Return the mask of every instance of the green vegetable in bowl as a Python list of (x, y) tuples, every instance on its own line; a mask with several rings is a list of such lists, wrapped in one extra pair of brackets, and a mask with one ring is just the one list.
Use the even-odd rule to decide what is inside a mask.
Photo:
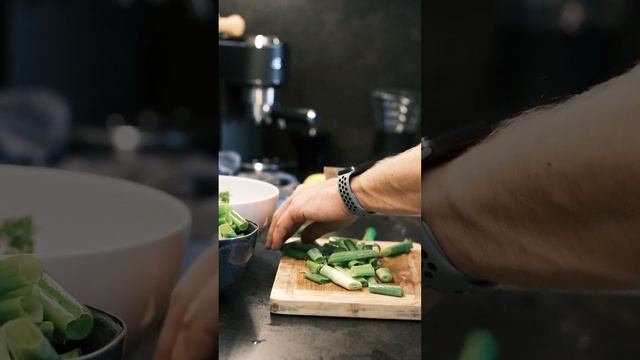
[(38, 359), (52, 359), (71, 358), (79, 356), (79, 350), (63, 355), (58, 354), (56, 347), (69, 341), (82, 340), (88, 337), (93, 330), (94, 318), (93, 313), (85, 306), (80, 303), (47, 274), (43, 270), (42, 266), (34, 256), (24, 254), (0, 257), (0, 326), (0, 360), (9, 359), (17, 360)]
[(32, 217), (28, 215), (17, 218), (7, 218), (0, 222), (0, 255), (5, 255), (23, 253), (32, 253), (34, 245), (33, 239), (34, 229)]
[(250, 230), (249, 222), (229, 205), (229, 192), (221, 192), (219, 195), (218, 220), (218, 230), (219, 239), (229, 239), (248, 234)]
[(230, 201), (230, 195), (228, 191), (224, 191), (219, 193), (219, 203), (226, 204), (228, 204)]

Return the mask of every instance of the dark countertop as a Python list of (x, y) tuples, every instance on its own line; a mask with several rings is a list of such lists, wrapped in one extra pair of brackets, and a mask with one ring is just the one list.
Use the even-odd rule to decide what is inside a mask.
[[(256, 244), (256, 252), (240, 282), (230, 287), (220, 298), (220, 324), (219, 351), (220, 359), (415, 359), (421, 359), (421, 321), (411, 321), (277, 315), (269, 313), (269, 298), (280, 257), (280, 252), (264, 249), (264, 232)], [(417, 241), (420, 235), (420, 226), (417, 218), (374, 217), (360, 220), (339, 233), (346, 236), (361, 236), (367, 226), (375, 226), (380, 240), (410, 237)]]

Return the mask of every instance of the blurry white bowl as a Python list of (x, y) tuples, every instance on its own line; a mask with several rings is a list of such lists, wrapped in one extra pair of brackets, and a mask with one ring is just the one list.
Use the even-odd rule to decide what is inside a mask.
[(187, 207), (180, 201), (160, 191), (128, 181), (80, 173), (41, 168), (10, 166), (0, 166), (0, 218), (13, 217), (31, 214), (35, 225), (35, 253), (49, 273), (82, 302), (113, 314), (124, 320), (128, 326), (127, 345), (135, 345), (144, 331), (155, 326), (166, 309), (172, 289), (178, 277), (190, 229), (191, 215)]
[(275, 210), (276, 204), (279, 194), (279, 189), (273, 185), (263, 181), (243, 177), (231, 176), (219, 176), (219, 192), (228, 191), (230, 195), (230, 205), (242, 216), (258, 224), (260, 231), (264, 229), (268, 224)]

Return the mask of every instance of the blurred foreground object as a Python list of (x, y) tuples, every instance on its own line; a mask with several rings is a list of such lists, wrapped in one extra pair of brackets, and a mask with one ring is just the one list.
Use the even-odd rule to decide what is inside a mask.
[(243, 36), (246, 26), (244, 19), (239, 15), (235, 14), (227, 17), (219, 17), (219, 33), (224, 33), (231, 37), (239, 37)]
[(459, 360), (494, 360), (498, 358), (499, 346), (497, 341), (491, 332), (485, 329), (476, 329), (469, 333), (466, 338)]
[(16, 90), (0, 92), (0, 163), (6, 163), (28, 165), (42, 165), (50, 163), (57, 159), (63, 152), (68, 142), (70, 135), (70, 110), (64, 99), (48, 91), (32, 89), (34, 90)]

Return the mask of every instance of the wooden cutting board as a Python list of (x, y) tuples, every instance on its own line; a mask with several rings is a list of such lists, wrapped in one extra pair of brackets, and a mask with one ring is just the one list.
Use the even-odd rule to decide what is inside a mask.
[[(413, 320), (421, 320), (421, 248), (419, 243), (414, 243), (411, 253), (382, 258), (383, 265), (390, 268), (394, 277), (393, 285), (401, 285), (404, 289), (404, 296), (400, 298), (370, 293), (365, 286), (362, 290), (350, 291), (346, 290), (332, 283), (321, 285), (316, 284), (304, 278), (304, 273), (307, 269), (305, 261), (297, 260), (287, 256), (282, 256), (276, 275), (270, 297), (270, 312), (277, 314), (365, 318)], [(382, 248), (395, 244), (397, 242), (383, 241), (377, 241)], [(323, 243), (327, 239), (321, 239), (318, 243)]]

